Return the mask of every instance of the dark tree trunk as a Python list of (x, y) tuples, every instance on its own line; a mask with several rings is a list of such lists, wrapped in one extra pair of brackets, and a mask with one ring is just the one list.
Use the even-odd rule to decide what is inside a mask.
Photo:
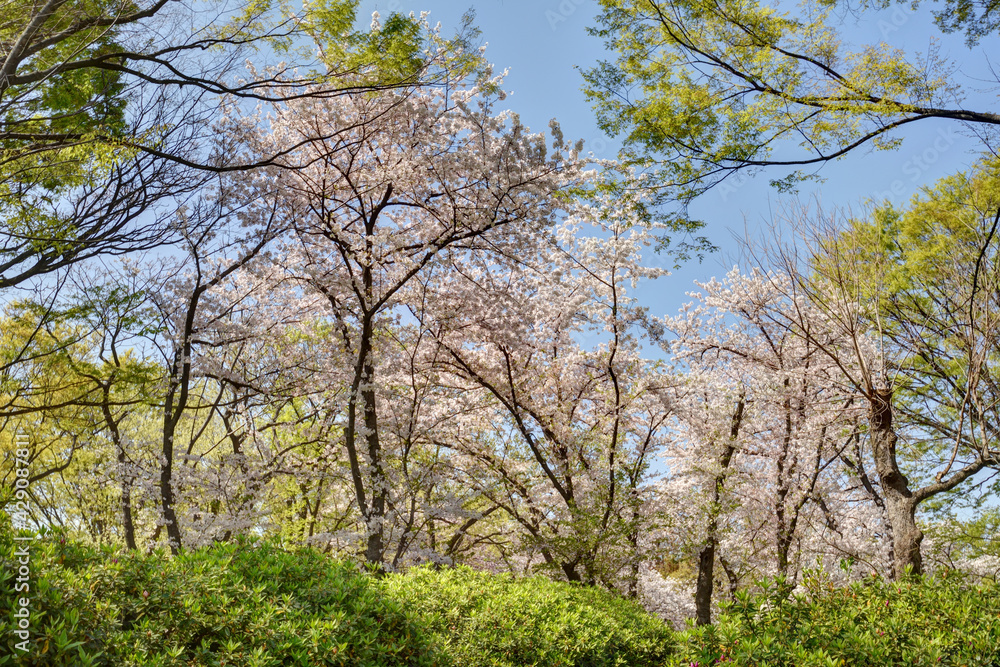
[[(700, 552), (695, 596), (696, 612), (696, 625), (707, 625), (711, 623), (711, 604), (714, 582), (714, 568), (716, 544), (715, 534), (710, 534), (706, 544)], [(715, 526), (710, 526), (714, 533)]]
[(711, 623), (711, 602), (714, 584), (714, 567), (718, 537), (718, 518), (720, 511), (720, 502), (726, 474), (736, 449), (736, 443), (745, 407), (745, 400), (741, 397), (733, 414), (729, 441), (718, 459), (719, 469), (713, 481), (712, 500), (710, 507), (710, 515), (705, 544), (699, 555), (699, 561), (695, 597), (697, 625), (707, 625)]
[(569, 582), (582, 582), (583, 578), (577, 570), (577, 563), (572, 562), (570, 563), (562, 563), (561, 567)]
[(888, 520), (892, 529), (893, 553), (893, 577), (898, 580), (904, 576), (908, 566), (914, 575), (923, 571), (920, 547), (924, 535), (916, 525), (915, 516), (917, 502), (909, 486), (908, 480), (899, 470), (896, 458), (897, 435), (894, 429), (892, 403), (893, 393), (891, 389), (878, 389), (869, 398), (869, 419), (876, 470), (880, 479)]
[(137, 548), (135, 538), (135, 531), (133, 515), (131, 503), (131, 496), (132, 480), (130, 474), (125, 471), (125, 457), (124, 448), (118, 447), (118, 455), (119, 473), (121, 476), (121, 507), (124, 535), (127, 548), (134, 552)]
[(374, 386), (374, 367), (370, 360), (370, 351), (364, 367), (364, 381), (367, 387), (361, 392), (364, 402), (364, 421), (367, 434), (366, 440), (372, 475), (370, 486), (372, 493), (372, 501), (369, 509), (368, 524), (369, 533), (366, 550), (366, 561), (381, 568), (384, 560), (385, 547), (384, 542), (385, 525), (384, 527), (385, 510), (388, 493), (388, 481), (384, 471), (379, 438)]
[(114, 378), (112, 377), (102, 387), (102, 413), (109, 430), (117, 455), (118, 471), (120, 478), (120, 499), (124, 536), (127, 548), (133, 551), (137, 549), (135, 538), (135, 531), (131, 500), (131, 490), (133, 482), (131, 476), (126, 470), (126, 456), (119, 426), (119, 422), (111, 411), (110, 400), (110, 389)]
[(167, 533), (171, 554), (178, 555), (182, 543), (181, 532), (174, 508), (175, 500), (172, 487), (172, 472), (174, 437), (176, 426), (175, 420), (171, 419), (170, 408), (167, 407), (164, 422), (164, 428), (162, 442), (162, 454), (160, 476), (160, 493), (162, 518)]
[(174, 452), (174, 439), (180, 417), (187, 405), (188, 385), (190, 374), (190, 332), (193, 328), (194, 307), (190, 307), (188, 314), (185, 341), (180, 351), (175, 354), (174, 371), (175, 375), (171, 380), (164, 401), (160, 478), (159, 482), (162, 520), (167, 533), (170, 550), (173, 555), (178, 555), (182, 545), (181, 531), (174, 508), (175, 502), (172, 485), (172, 475)]

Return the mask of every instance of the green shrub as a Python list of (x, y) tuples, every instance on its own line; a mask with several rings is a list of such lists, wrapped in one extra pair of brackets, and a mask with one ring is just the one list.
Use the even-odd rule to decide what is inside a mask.
[(680, 650), (670, 665), (706, 667), (710, 665), (789, 667), (893, 667), (897, 666), (1000, 667), (1000, 586), (993, 582), (975, 584), (955, 574), (938, 577), (927, 577), (896, 583), (875, 579), (843, 588), (834, 588), (814, 574), (806, 579), (807, 594), (789, 599), (783, 593), (780, 582), (772, 582), (759, 597), (739, 593), (735, 602), (724, 606), (715, 626), (688, 629), (680, 638)]
[(662, 665), (671, 644), (672, 631), (633, 603), (596, 589), (557, 583), (540, 577), (518, 580), (460, 569), (437, 572), (425, 568), (376, 580), (310, 549), (288, 553), (271, 544), (246, 541), (183, 553), (173, 559), (161, 551), (150, 555), (72, 544), (52, 533), (32, 544), (30, 563), (31, 633), (28, 652), (17, 651), (14, 541), (9, 531), (0, 535), (0, 559), (4, 560), (0, 594), (0, 665), (65, 666), (200, 666), (227, 667), (342, 665), (346, 666), (471, 667), (482, 665), (589, 667)]
[(334, 562), (316, 551), (285, 552), (271, 545), (242, 542), (189, 552), (173, 559), (160, 552), (149, 556), (73, 545), (51, 536), (36, 543), (31, 555), (31, 645), (27, 654), (16, 650), (16, 625), (11, 540), (7, 540), (0, 594), (0, 634), (0, 665), (67, 666), (181, 666), (246, 667), (316, 665), (428, 667), (451, 664), (414, 624), (412, 618), (352, 566)]
[(423, 627), (433, 634), (456, 664), (465, 667), (500, 667), (530, 665), (553, 667), (642, 667), (664, 664), (673, 643), (673, 632), (660, 620), (648, 614), (636, 604), (599, 589), (554, 582), (542, 577), (520, 579), (477, 572), (467, 568), (439, 570), (420, 568), (403, 575), (391, 575), (381, 583), (388, 595), (419, 615)]
[[(894, 583), (875, 579), (836, 590), (815, 573), (805, 579), (806, 595), (790, 598), (778, 582), (765, 583), (762, 596), (738, 595), (736, 602), (725, 605), (714, 627), (692, 628), (678, 635), (633, 603), (598, 589), (555, 582), (541, 577), (522, 579), (480, 573), (464, 568), (437, 571), (423, 568), (377, 580), (310, 549), (289, 553), (272, 544), (246, 541), (189, 552), (173, 559), (162, 552), (146, 555), (78, 545), (51, 534), (32, 543), (28, 595), (15, 591), (18, 546), (9, 530), (0, 530), (0, 666), (134, 666), (235, 667), (280, 666), (536, 667), (787, 666), (893, 667), (898, 666), (1000, 667), (1000, 585), (993, 582), (976, 583), (953, 574)], [(17, 597), (30, 597), (30, 647), (26, 653), (17, 650)]]

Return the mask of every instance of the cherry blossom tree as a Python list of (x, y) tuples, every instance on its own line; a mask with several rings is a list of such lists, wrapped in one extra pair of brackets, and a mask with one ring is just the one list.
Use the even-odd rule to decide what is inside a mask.
[(405, 303), (409, 283), (451, 253), (489, 245), (503, 239), (512, 244), (531, 230), (550, 225), (560, 205), (554, 194), (579, 176), (577, 153), (556, 139), (550, 153), (544, 136), (528, 132), (513, 113), (494, 114), (496, 99), (488, 93), (501, 83), (497, 78), (472, 87), (409, 90), (333, 98), (304, 98), (273, 108), (268, 116), (269, 132), (255, 134), (256, 119), (233, 118), (229, 126), (251, 154), (284, 154), (281, 162), (248, 179), (234, 178), (232, 188), (245, 188), (245, 197), (267, 203), (267, 213), (294, 230), (281, 249), (289, 280), (297, 280), (309, 296), (321, 298), (332, 329), (328, 342), (351, 360), (349, 368), (331, 368), (332, 374), (347, 378), (346, 406), (333, 402), (329, 409), (344, 413), (343, 438), (354, 493), (366, 534), (365, 559), (378, 567), (386, 562), (386, 515), (392, 491), (388, 482), (383, 426), (379, 416), (380, 369), (384, 363), (393, 316)]
[[(553, 239), (539, 238), (534, 252), (463, 256), (437, 288), (440, 328), (435, 332), (445, 353), (445, 369), (469, 390), (469, 401), (480, 403), (465, 414), (451, 446), (466, 459), (469, 481), (521, 527), (524, 545), (567, 579), (623, 588), (635, 596), (641, 553), (639, 536), (647, 518), (642, 511), (649, 462), (659, 443), (667, 417), (658, 398), (662, 380), (654, 365), (642, 357), (640, 339), (645, 316), (631, 291), (639, 281), (664, 275), (664, 270), (642, 265), (642, 253), (667, 226), (641, 217), (642, 203), (637, 189), (630, 192), (590, 193), (558, 228)], [(585, 336), (597, 344), (590, 350), (582, 343)]]
[[(701, 284), (694, 303), (663, 323), (675, 336), (665, 344), (687, 377), (673, 402), (677, 421), (670, 453), (671, 483), (681, 490), (695, 488), (704, 497), (691, 540), (698, 550), (696, 619), (699, 624), (710, 623), (715, 560), (721, 562), (733, 593), (745, 575), (785, 577), (792, 586), (802, 567), (802, 556), (815, 549), (814, 535), (833, 532), (842, 535), (847, 518), (842, 513), (849, 503), (870, 500), (854, 490), (844, 474), (843, 451), (857, 442), (861, 417), (858, 402), (844, 387), (841, 369), (819, 346), (832, 344), (819, 313), (803, 322), (810, 334), (806, 338), (775, 321), (772, 312), (791, 308), (776, 276), (733, 271), (724, 280)], [(738, 542), (738, 549), (721, 549), (720, 544)]]
[[(225, 393), (226, 371), (210, 361), (199, 358), (199, 350), (240, 345), (252, 336), (246, 320), (240, 321), (246, 302), (270, 283), (246, 271), (282, 230), (273, 209), (258, 201), (242, 202), (221, 186), (215, 193), (209, 193), (179, 220), (184, 240), (177, 256), (160, 260), (156, 289), (149, 294), (159, 312), (160, 331), (157, 344), (168, 372), (160, 401), (163, 410), (159, 483), (163, 526), (174, 554), (184, 544), (176, 510), (174, 470), (176, 459), (175, 442), (182, 422), (194, 408), (206, 415), (200, 428), (192, 427), (185, 454), (190, 458), (196, 443), (220, 404)], [(209, 398), (204, 391), (209, 387), (196, 381), (212, 374), (224, 381), (216, 384), (216, 398)]]
[[(775, 281), (794, 307), (772, 312), (773, 320), (813, 344), (841, 369), (844, 387), (867, 407), (867, 434), (882, 501), (891, 526), (894, 577), (920, 572), (922, 531), (916, 520), (918, 507), (930, 498), (973, 483), (978, 472), (998, 465), (1000, 457), (990, 437), (996, 403), (990, 367), (997, 341), (997, 320), (990, 305), (997, 277), (993, 261), (998, 220), (994, 177), (985, 168), (969, 177), (962, 175), (939, 184), (928, 201), (916, 200), (913, 212), (876, 211), (871, 222), (866, 224), (803, 209), (792, 210), (789, 221), (801, 236), (798, 248), (780, 244), (767, 261), (775, 268)], [(808, 322), (822, 321), (828, 334), (820, 337)], [(922, 245), (927, 237), (937, 241), (930, 251)]]

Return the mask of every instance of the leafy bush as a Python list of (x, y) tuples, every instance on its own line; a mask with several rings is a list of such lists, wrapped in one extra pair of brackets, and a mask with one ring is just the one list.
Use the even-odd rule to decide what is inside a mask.
[(463, 568), (439, 570), (419, 568), (402, 575), (388, 576), (382, 585), (388, 595), (419, 615), (422, 627), (434, 635), (457, 665), (464, 667), (511, 667), (525, 665), (553, 667), (641, 667), (664, 664), (673, 644), (673, 632), (660, 620), (648, 614), (636, 604), (599, 589), (565, 584), (538, 577), (524, 579), (486, 574)]
[(173, 559), (161, 552), (145, 555), (72, 544), (53, 533), (32, 543), (30, 558), (30, 651), (16, 651), (17, 605), (17, 545), (9, 529), (0, 531), (0, 666), (186, 666), (238, 667), (314, 665), (440, 667), (636, 667), (729, 665), (890, 667), (897, 666), (1000, 667), (1000, 585), (990, 581), (976, 583), (957, 574), (919, 578), (897, 583), (875, 579), (837, 589), (815, 572), (804, 580), (805, 594), (790, 598), (782, 582), (763, 583), (763, 595), (738, 594), (736, 602), (725, 604), (715, 626), (690, 628), (679, 636), (633, 603), (598, 589), (569, 585), (538, 577), (523, 579), (480, 573), (464, 568), (437, 571), (425, 568), (376, 580), (310, 549), (289, 553), (272, 544), (247, 541), (189, 552)]
[(247, 541), (186, 552), (172, 559), (162, 552), (146, 555), (74, 544), (53, 533), (33, 543), (30, 558), (30, 650), (16, 651), (16, 592), (16, 546), (9, 531), (0, 531), (0, 560), (4, 560), (0, 584), (0, 665), (65, 666), (182, 666), (249, 667), (280, 665), (408, 666), (551, 665), (589, 667), (662, 665), (673, 636), (664, 624), (634, 604), (602, 591), (553, 582), (543, 578), (521, 580), (476, 573), (466, 569), (438, 572), (424, 569), (376, 580), (310, 549), (289, 553), (271, 544)]
[(448, 660), (423, 635), (406, 613), (351, 565), (334, 562), (316, 551), (285, 552), (271, 545), (243, 542), (190, 552), (172, 559), (160, 552), (150, 556), (84, 547), (51, 536), (37, 543), (31, 555), (31, 644), (28, 653), (16, 651), (16, 626), (11, 539), (3, 547), (4, 565), (0, 590), (2, 647), (0, 665), (64, 665), (261, 667), (274, 665), (419, 666), (449, 665)]
[(899, 583), (873, 579), (843, 588), (834, 588), (815, 573), (805, 579), (806, 595), (789, 598), (780, 582), (765, 583), (763, 595), (738, 594), (736, 602), (725, 604), (715, 626), (688, 629), (680, 638), (681, 649), (670, 664), (703, 667), (719, 664), (736, 666), (767, 665), (771, 667), (829, 667), (845, 665), (851, 667), (938, 666), (961, 667), (1000, 667), (1000, 587), (994, 582), (974, 583), (955, 573), (943, 576), (918, 578)]

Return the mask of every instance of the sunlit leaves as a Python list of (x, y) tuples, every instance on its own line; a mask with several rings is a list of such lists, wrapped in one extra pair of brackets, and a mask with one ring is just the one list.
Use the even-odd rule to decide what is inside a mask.
[[(903, 120), (935, 115), (954, 90), (946, 63), (931, 52), (919, 65), (909, 61), (906, 53), (883, 44), (863, 46), (854, 52), (842, 44), (831, 8), (811, 3), (792, 13), (752, 0), (662, 2), (658, 0), (604, 0), (596, 35), (604, 38), (615, 59), (585, 72), (587, 94), (596, 104), (599, 124), (610, 134), (623, 136), (627, 158), (654, 169), (681, 201), (695, 196), (734, 170), (779, 165), (813, 164), (838, 157), (860, 145), (877, 139), (876, 148), (894, 148), (893, 126)], [(776, 182), (790, 185), (805, 175), (794, 171)], [(979, 122), (991, 122), (986, 113)]]

